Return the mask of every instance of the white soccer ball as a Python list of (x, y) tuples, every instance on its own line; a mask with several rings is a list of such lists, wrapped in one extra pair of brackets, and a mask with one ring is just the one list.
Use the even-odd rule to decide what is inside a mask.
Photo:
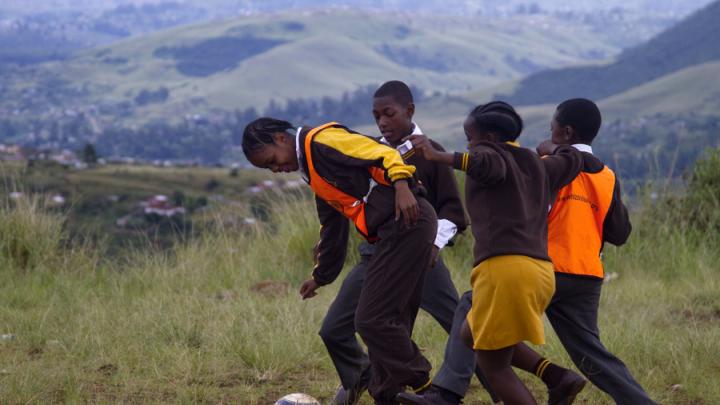
[(276, 402), (275, 405), (320, 405), (320, 402), (316, 399), (306, 394), (300, 393), (292, 393), (294, 394), (289, 394), (283, 397)]

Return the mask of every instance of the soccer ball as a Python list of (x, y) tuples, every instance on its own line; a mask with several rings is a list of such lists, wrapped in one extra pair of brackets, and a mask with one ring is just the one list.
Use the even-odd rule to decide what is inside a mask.
[(294, 393), (285, 396), (278, 400), (274, 405), (320, 405), (318, 400), (306, 394), (298, 393)]

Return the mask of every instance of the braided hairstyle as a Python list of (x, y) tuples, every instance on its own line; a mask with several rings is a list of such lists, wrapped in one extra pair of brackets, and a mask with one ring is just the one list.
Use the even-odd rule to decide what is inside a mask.
[(482, 132), (489, 132), (497, 134), (502, 142), (515, 141), (519, 136), (523, 129), (523, 122), (521, 117), (510, 104), (502, 101), (493, 101), (486, 104), (477, 106), (469, 114), (472, 118), (477, 129)]
[(279, 132), (284, 132), (295, 127), (289, 122), (268, 117), (261, 117), (249, 123), (244, 130), (242, 140), (242, 146), (243, 152), (248, 160), (253, 153), (260, 150), (267, 145), (274, 143), (273, 134)]

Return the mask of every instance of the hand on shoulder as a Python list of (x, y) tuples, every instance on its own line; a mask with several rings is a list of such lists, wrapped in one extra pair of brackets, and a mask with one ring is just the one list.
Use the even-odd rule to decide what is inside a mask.
[(538, 145), (536, 149), (537, 153), (541, 156), (545, 156), (554, 154), (557, 149), (560, 145), (554, 143), (549, 139), (542, 142)]

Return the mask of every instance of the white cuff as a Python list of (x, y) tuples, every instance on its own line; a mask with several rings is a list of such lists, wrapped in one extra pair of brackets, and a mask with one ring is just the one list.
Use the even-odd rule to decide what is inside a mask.
[(457, 232), (457, 226), (449, 220), (443, 219), (439, 219), (438, 222), (437, 232), (434, 244), (436, 246), (440, 249), (444, 248), (450, 240), (454, 237)]

